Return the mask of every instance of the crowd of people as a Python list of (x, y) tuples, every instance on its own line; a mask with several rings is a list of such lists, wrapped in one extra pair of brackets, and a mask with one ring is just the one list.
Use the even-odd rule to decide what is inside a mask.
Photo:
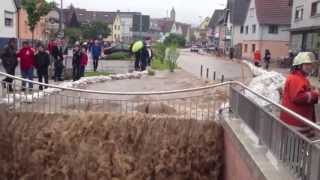
[[(2, 60), (2, 64), (6, 73), (15, 76), (16, 69), (20, 62), (20, 67), (21, 77), (25, 79), (32, 80), (34, 79), (34, 70), (36, 70), (37, 77), (39, 82), (47, 84), (49, 83), (49, 69), (52, 65), (53, 73), (52, 79), (55, 81), (62, 81), (64, 80), (62, 76), (64, 67), (64, 60), (66, 52), (60, 42), (55, 40), (51, 40), (46, 47), (43, 43), (37, 43), (34, 49), (28, 41), (23, 42), (20, 50), (18, 50), (17, 45), (16, 39), (10, 39), (7, 45), (4, 49), (0, 56)], [(80, 45), (79, 43), (75, 45), (73, 49), (72, 64), (73, 79), (74, 81), (78, 80), (85, 75), (85, 67), (87, 66), (89, 57), (87, 53), (90, 47), (90, 51), (94, 60), (94, 70), (96, 71), (98, 66), (98, 62), (101, 54), (101, 48), (97, 41), (95, 44), (91, 44), (90, 46), (86, 44)], [(7, 77), (3, 80), (2, 87), (7, 88), (9, 92), (13, 92), (13, 85), (12, 87), (13, 78)], [(21, 90), (24, 91), (28, 90), (31, 91), (33, 90), (33, 83), (27, 83), (23, 80)], [(48, 87), (39, 86), (39, 90), (42, 90)]]
[[(14, 76), (17, 67), (20, 64), (21, 77), (25, 79), (32, 80), (34, 79), (34, 70), (36, 70), (38, 81), (42, 83), (48, 84), (51, 77), (49, 77), (49, 69), (53, 70), (52, 78), (55, 82), (64, 80), (63, 75), (65, 55), (68, 55), (68, 49), (63, 46), (60, 40), (50, 40), (47, 45), (40, 43), (36, 44), (34, 49), (28, 41), (23, 42), (20, 50), (18, 50), (16, 39), (10, 39), (7, 45), (4, 49), (3, 53), (0, 54), (0, 58), (2, 59), (2, 64), (6, 73)], [(85, 76), (86, 66), (88, 65), (89, 57), (89, 53), (92, 60), (93, 71), (97, 72), (103, 49), (105, 44), (101, 44), (98, 40), (90, 40), (90, 41), (81, 43), (77, 41), (72, 48), (72, 78), (74, 82)], [(145, 41), (143, 48), (133, 54), (135, 58), (135, 71), (145, 71), (147, 67), (151, 65), (151, 61), (153, 57), (153, 52)], [(2, 85), (6, 88), (8, 88), (9, 93), (13, 91), (12, 83), (14, 79), (7, 77), (3, 81)], [(22, 82), (22, 91), (26, 91), (26, 89), (32, 91), (33, 87), (33, 83)], [(39, 86), (39, 90), (42, 90), (47, 87)]]

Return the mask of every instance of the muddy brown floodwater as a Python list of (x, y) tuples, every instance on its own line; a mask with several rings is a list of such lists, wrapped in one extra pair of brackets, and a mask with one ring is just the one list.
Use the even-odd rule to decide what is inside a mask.
[(221, 127), (213, 121), (198, 121), (190, 119), (166, 118), (152, 117), (148, 115), (138, 114), (131, 116), (114, 114), (92, 113), (82, 113), (62, 115), (54, 114), (49, 115), (25, 113), (17, 114), (8, 114), (2, 113), (0, 117), (0, 180), (128, 180), (183, 180), (187, 179), (198, 180), (217, 180), (221, 178), (221, 173), (223, 153), (223, 139)]

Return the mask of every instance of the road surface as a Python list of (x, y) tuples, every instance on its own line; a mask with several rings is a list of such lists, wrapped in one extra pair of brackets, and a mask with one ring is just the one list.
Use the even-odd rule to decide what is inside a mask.
[[(207, 68), (209, 68), (209, 79), (212, 80), (214, 75), (213, 71), (214, 72), (216, 72), (216, 77), (219, 81), (220, 80), (222, 75), (224, 75), (224, 79), (227, 80), (239, 80), (243, 77), (242, 76), (241, 64), (235, 61), (227, 60), (220, 59), (214, 56), (205, 55), (201, 55), (197, 53), (192, 53), (188, 50), (181, 50), (180, 56), (178, 60), (178, 64), (181, 68), (194, 75), (198, 77), (200, 77), (200, 73), (201, 65), (203, 65), (203, 75), (205, 78), (206, 74)], [(246, 68), (242, 68), (245, 70), (246, 72)]]

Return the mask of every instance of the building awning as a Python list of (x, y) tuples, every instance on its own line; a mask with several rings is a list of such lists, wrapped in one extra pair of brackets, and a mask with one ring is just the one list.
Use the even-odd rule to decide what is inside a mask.
[(294, 32), (293, 33), (295, 32), (308, 31), (314, 31), (319, 30), (320, 32), (320, 26), (310, 26), (312, 27), (308, 26), (310, 27), (295, 28), (290, 29), (290, 32)]

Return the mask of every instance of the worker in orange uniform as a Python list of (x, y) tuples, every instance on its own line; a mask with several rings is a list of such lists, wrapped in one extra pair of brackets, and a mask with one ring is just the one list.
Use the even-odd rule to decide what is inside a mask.
[(256, 52), (255, 50), (254, 57), (254, 63), (256, 67), (261, 67), (260, 63), (261, 61), (261, 53), (258, 49)]
[[(318, 103), (319, 90), (311, 86), (309, 81), (307, 78), (312, 71), (312, 64), (315, 58), (314, 54), (310, 52), (302, 52), (297, 55), (294, 60), (292, 69), (291, 73), (287, 78), (283, 92), (283, 96), (282, 105), (287, 108), (297, 113), (315, 123), (315, 110), (314, 105)], [(281, 120), (301, 133), (306, 135), (308, 138), (313, 136), (311, 129), (306, 126), (306, 124), (295, 118), (291, 115), (285, 112), (281, 112), (280, 116)]]

